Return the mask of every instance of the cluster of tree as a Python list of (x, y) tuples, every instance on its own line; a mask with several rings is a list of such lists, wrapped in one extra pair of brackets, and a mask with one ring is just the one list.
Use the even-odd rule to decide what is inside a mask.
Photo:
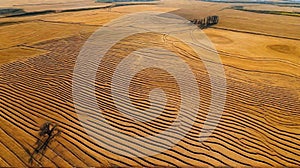
[(197, 25), (200, 29), (203, 29), (209, 27), (218, 23), (219, 21), (219, 16), (209, 16), (203, 19), (195, 19), (191, 21), (192, 23)]

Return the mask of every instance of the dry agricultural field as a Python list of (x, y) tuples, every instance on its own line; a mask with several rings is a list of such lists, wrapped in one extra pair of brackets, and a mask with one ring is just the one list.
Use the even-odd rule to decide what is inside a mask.
[[(300, 17), (259, 13), (237, 10), (231, 7), (240, 5), (247, 9), (299, 11), (299, 8), (287, 7), (280, 7), (273, 5), (222, 3), (195, 1), (173, 3), (168, 1), (162, 4), (117, 6), (118, 7), (68, 12), (62, 12), (0, 18), (0, 167), (10, 166), (15, 167), (40, 166), (63, 167), (110, 167), (115, 166), (158, 167), (173, 166), (186, 167), (193, 166), (206, 167), (210, 166), (249, 167), (300, 167)], [(202, 63), (193, 59), (193, 52), (183, 44), (173, 45), (172, 41), (159, 34), (138, 34), (127, 38), (114, 45), (107, 60), (113, 69), (128, 52), (149, 45), (165, 45), (170, 51), (178, 51), (196, 74), (201, 100), (197, 118), (192, 128), (182, 140), (171, 149), (153, 156), (143, 157), (131, 157), (119, 155), (110, 151), (92, 140), (82, 127), (75, 109), (72, 94), (72, 84), (73, 72), (77, 56), (86, 40), (100, 27), (121, 16), (139, 11), (157, 11), (175, 14), (190, 20), (216, 14), (221, 18), (218, 24), (203, 30), (215, 47), (223, 63), (226, 79), (226, 101), (223, 114), (217, 127), (206, 141), (199, 143), (198, 138), (207, 115), (211, 98), (209, 77)], [(168, 101), (163, 115), (148, 123), (134, 121), (123, 116), (114, 106), (110, 93), (110, 82), (106, 80), (112, 75), (111, 69), (99, 69), (94, 83), (99, 107), (105, 111), (104, 115), (108, 122), (119, 131), (132, 136), (147, 136), (157, 134), (170, 126), (178, 114), (180, 103), (180, 90), (174, 78), (164, 71), (149, 69), (137, 74), (133, 79), (129, 89), (130, 99), (137, 108), (145, 110), (150, 106), (148, 98), (150, 90), (159, 87), (165, 91)], [(36, 0), (29, 2), (7, 0), (0, 3), (0, 7), (18, 7), (31, 12), (50, 8), (56, 10), (76, 8), (80, 2), (80, 7), (102, 7), (110, 4), (83, 1), (42, 1)], [(48, 137), (52, 138), (44, 148), (38, 151), (41, 142), (46, 142)], [(40, 127), (47, 122), (53, 123), (44, 127), (45, 132), (40, 134)], [(52, 129), (59, 134), (52, 137)], [(82, 83), (87, 82), (82, 78)], [(125, 103), (123, 108), (128, 108)]]

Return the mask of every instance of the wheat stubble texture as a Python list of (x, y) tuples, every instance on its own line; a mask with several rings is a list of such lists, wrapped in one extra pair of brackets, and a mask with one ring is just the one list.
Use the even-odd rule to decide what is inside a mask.
[[(0, 152), (0, 166), (9, 166), (20, 167), (29, 166), (30, 153), (35, 149), (39, 128), (44, 122), (49, 121), (58, 124), (62, 133), (51, 142), (40, 160), (41, 155), (37, 155), (32, 165), (37, 166), (75, 167), (100, 166), (198, 166), (202, 167), (213, 166), (230, 166), (241, 167), (250, 166), (261, 167), (300, 166), (300, 105), (299, 40), (295, 40), (216, 29), (209, 29), (205, 31), (214, 44), (224, 64), (224, 68), (227, 80), (227, 91), (225, 108), (219, 124), (209, 139), (203, 142), (197, 141), (207, 114), (210, 101), (210, 86), (208, 75), (201, 61), (193, 59), (193, 53), (184, 45), (175, 46), (167, 43), (168, 49), (176, 51), (185, 56), (185, 61), (193, 68), (199, 87), (199, 93), (201, 97), (200, 107), (197, 118), (192, 128), (182, 140), (171, 149), (154, 156), (139, 158), (133, 158), (116, 155), (95, 142), (86, 134), (75, 112), (72, 96), (72, 76), (76, 59), (83, 44), (97, 27), (112, 18), (99, 19), (103, 11), (98, 13), (94, 11), (94, 15), (98, 16), (98, 22), (94, 20), (89, 23), (68, 24), (68, 14), (45, 16), (45, 20), (56, 19), (61, 16), (61, 21), (50, 22), (32, 20), (25, 24), (25, 29), (30, 24), (39, 27), (48, 27), (52, 30), (64, 29), (68, 32), (61, 35), (57, 32), (49, 33), (48, 37), (32, 36), (32, 42), (22, 38), (22, 44), (18, 44), (18, 37), (2, 49), (5, 56), (5, 49), (14, 47), (22, 50), (29, 49), (35, 54), (23, 60), (7, 61), (1, 65), (0, 74), (0, 122)], [(97, 100), (100, 108), (104, 110), (105, 120), (119, 131), (132, 136), (144, 136), (155, 135), (170, 126), (177, 114), (180, 100), (179, 89), (174, 78), (165, 71), (153, 68), (144, 70), (134, 76), (130, 85), (129, 94), (130, 99), (136, 108), (145, 109), (149, 108), (148, 94), (151, 89), (159, 87), (164, 89), (167, 99), (166, 107), (162, 115), (149, 123), (135, 122), (125, 117), (115, 108), (109, 92), (110, 83), (104, 81), (112, 75), (113, 66), (131, 49), (142, 47), (145, 41), (155, 44), (164, 42), (164, 37), (155, 34), (135, 36), (139, 40), (127, 39), (115, 45), (109, 54), (113, 58), (107, 59), (107, 63), (111, 64), (108, 69), (99, 68), (95, 84)], [(85, 109), (88, 113), (95, 114), (94, 109)], [(120, 7), (119, 11), (126, 11), (127, 7)], [(70, 17), (76, 15), (80, 13), (70, 13)], [(3, 30), (10, 27), (0, 26)], [(85, 11), (86, 17), (91, 16)], [(20, 23), (20, 30), (24, 23)], [(82, 77), (82, 84), (86, 82)], [(116, 12), (116, 17), (121, 14)]]

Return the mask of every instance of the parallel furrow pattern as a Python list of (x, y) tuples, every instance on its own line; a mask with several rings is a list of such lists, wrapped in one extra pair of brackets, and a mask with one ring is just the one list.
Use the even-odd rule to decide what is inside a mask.
[[(44, 156), (39, 155), (34, 158), (34, 165), (39, 166), (111, 166), (115, 165), (122, 166), (222, 166), (300, 166), (300, 124), (300, 104), (298, 95), (284, 88), (269, 87), (248, 82), (242, 82), (235, 79), (227, 78), (227, 99), (224, 113), (218, 127), (206, 141), (202, 142), (197, 141), (207, 114), (206, 108), (210, 106), (209, 101), (204, 103), (191, 130), (186, 130), (188, 133), (184, 139), (171, 149), (160, 154), (143, 158), (132, 158), (115, 154), (92, 140), (85, 132), (81, 125), (75, 112), (72, 96), (72, 72), (77, 54), (88, 35), (82, 35), (64, 39), (50, 41), (33, 46), (50, 51), (48, 54), (33, 58), (25, 62), (16, 62), (1, 66), (0, 77), (0, 118), (1, 124), (0, 129), (1, 133), (0, 144), (0, 166), (15, 166), (19, 167), (29, 166), (30, 154), (34, 149), (38, 134), (39, 126), (46, 121), (51, 121), (58, 124), (62, 134), (49, 144)], [(110, 125), (123, 133), (134, 136), (149, 135), (154, 135), (159, 133), (172, 123), (178, 112), (177, 108), (169, 106), (164, 114), (156, 122), (148, 123), (132, 123), (121, 114), (108, 107), (105, 112), (105, 116)], [(96, 120), (84, 124), (90, 125), (86, 128), (92, 130), (101, 129), (110, 129), (98, 124), (99, 111), (79, 104), (79, 108), (90, 116)], [(107, 83), (95, 82), (97, 99), (105, 102), (108, 106), (113, 106), (114, 102), (109, 94), (102, 89), (107, 87)], [(149, 106), (149, 102), (140, 100), (132, 94), (132, 100), (137, 100), (137, 105), (143, 110)], [(175, 94), (169, 94), (170, 101), (175, 102), (179, 97)], [(146, 81), (135, 80), (135, 85), (147, 85)], [(107, 130), (105, 135), (96, 135), (109, 140), (110, 134)], [(245, 57), (240, 55), (233, 55), (220, 51), (224, 56)], [(269, 61), (290, 64), (290, 62), (279, 60), (267, 60)], [(236, 68), (224, 65), (226, 72)], [(204, 100), (210, 100), (210, 94), (201, 96)], [(79, 76), (82, 86), (88, 82)], [(299, 76), (291, 75), (289, 76), (299, 82)], [(92, 94), (91, 90), (83, 90), (83, 94)], [(209, 85), (209, 81), (203, 79), (202, 85)], [(199, 77), (207, 75), (201, 71)], [(245, 73), (253, 73), (246, 71), (241, 70)], [(286, 74), (274, 74), (286, 76)]]

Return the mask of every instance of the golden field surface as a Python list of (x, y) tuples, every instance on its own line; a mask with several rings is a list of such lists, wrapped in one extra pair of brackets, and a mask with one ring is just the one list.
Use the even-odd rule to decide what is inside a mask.
[(42, 0), (44, 1), (38, 0), (25, 0), (27, 1), (21, 0), (6, 0), (0, 2), (0, 6), (3, 8), (13, 8), (13, 7), (25, 9), (23, 10), (28, 11), (38, 11), (45, 10), (58, 9), (56, 10), (63, 9), (69, 9), (85, 7), (91, 7), (109, 5), (106, 3), (96, 3), (92, 1), (76, 0), (54, 0), (56, 1), (50, 0)]
[[(300, 17), (255, 13), (230, 9), (237, 4), (194, 1), (188, 2), (181, 1), (176, 4), (168, 2), (156, 5), (132, 5), (116, 7), (109, 9), (100, 9), (29, 16), (0, 18), (0, 152), (0, 167), (10, 166), (15, 167), (41, 166), (52, 167), (161, 167), (207, 167), (211, 166), (234, 167), (300, 167)], [(121, 114), (114, 106), (113, 98), (109, 97), (111, 84), (107, 82), (120, 60), (132, 51), (149, 45), (164, 46), (171, 51), (178, 52), (195, 73), (201, 99), (196, 120), (191, 129), (181, 141), (170, 149), (156, 155), (145, 157), (131, 157), (119, 155), (96, 143), (85, 131), (76, 113), (72, 95), (73, 72), (76, 60), (83, 45), (96, 30), (113, 20), (125, 15), (144, 11), (155, 11), (176, 14), (190, 20), (195, 18), (199, 19), (211, 15), (217, 15), (221, 18), (218, 24), (203, 30), (214, 46), (223, 63), (226, 79), (226, 101), (223, 113), (219, 123), (209, 138), (203, 142), (197, 141), (204, 124), (212, 98), (209, 78), (202, 61), (195, 61), (193, 50), (172, 38), (167, 38), (163, 35), (154, 33), (137, 34), (126, 38), (113, 46), (106, 59), (110, 67), (99, 69), (94, 84), (99, 107), (105, 111), (104, 115), (108, 122), (120, 132), (133, 136), (147, 136), (159, 133), (171, 125), (180, 109), (180, 89), (172, 76), (164, 71), (153, 69), (147, 69), (134, 76), (129, 91), (129, 97), (135, 107), (145, 110), (150, 106), (148, 99), (150, 90), (159, 87), (165, 91), (168, 99), (164, 114), (149, 123), (135, 122)], [(34, 153), (38, 146), (37, 140), (43, 138), (39, 135), (40, 127), (47, 121), (57, 124), (60, 134), (52, 139), (43, 152)], [(38, 1), (38, 0), (25, 3), (28, 8), (36, 10)], [(266, 9), (274, 8), (267, 5), (257, 5), (249, 8)], [(95, 110), (82, 106), (93, 115)], [(283, 7), (284, 11), (295, 10), (290, 7)], [(77, 3), (70, 0), (56, 3)], [(0, 6), (12, 6), (13, 2), (7, 3)], [(124, 108), (130, 108), (125, 101)], [(82, 84), (88, 83), (82, 78)], [(104, 139), (106, 135), (97, 135)], [(20, 0), (18, 8), (23, 4)], [(85, 94), (91, 94), (88, 89)], [(48, 6), (42, 3), (43, 8)], [(160, 101), (153, 104), (159, 105)]]

